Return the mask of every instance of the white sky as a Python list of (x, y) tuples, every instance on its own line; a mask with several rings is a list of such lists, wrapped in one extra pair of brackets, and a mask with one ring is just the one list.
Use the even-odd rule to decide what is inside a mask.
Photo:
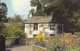
[(12, 5), (13, 9), (16, 14), (19, 14), (23, 16), (26, 15), (28, 15), (29, 12), (32, 7), (30, 5), (30, 1), (32, 0), (11, 0)]
[(36, 10), (36, 7), (31, 7), (30, 5), (30, 1), (32, 0), (0, 0), (2, 2), (6, 3), (6, 4), (8, 8), (7, 18), (8, 17), (14, 17), (15, 14), (19, 14), (20, 15), (25, 19), (27, 19), (29, 12), (32, 8), (35, 8)]

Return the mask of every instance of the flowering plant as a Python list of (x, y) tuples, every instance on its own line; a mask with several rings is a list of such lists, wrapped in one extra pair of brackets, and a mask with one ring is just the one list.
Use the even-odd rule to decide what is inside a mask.
[[(42, 40), (44, 43), (42, 45), (44, 44), (44, 45), (46, 45), (47, 49), (51, 51), (57, 51), (60, 50), (61, 48), (70, 46), (70, 47), (78, 48), (79, 47), (79, 43), (80, 43), (80, 38), (77, 38), (77, 36), (75, 34), (73, 35), (67, 33), (67, 34), (64, 34), (64, 38), (63, 35), (58, 35), (51, 37), (50, 36), (45, 38), (45, 36), (42, 35), (42, 34), (37, 34), (37, 36), (34, 37), (38, 40), (38, 45)], [(57, 50), (57, 49), (59, 49)], [(65, 45), (64, 45), (65, 44)], [(56, 49), (56, 50), (55, 50)]]
[(39, 41), (41, 40), (39, 39), (44, 39), (46, 38), (42, 35), (40, 34), (36, 34), (38, 35), (34, 37)]

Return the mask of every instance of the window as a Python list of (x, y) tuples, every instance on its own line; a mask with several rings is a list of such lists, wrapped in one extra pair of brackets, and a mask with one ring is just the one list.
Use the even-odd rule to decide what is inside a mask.
[(36, 22), (34, 25), (34, 30), (38, 30), (38, 24)]
[(50, 34), (50, 36), (55, 36), (55, 34)]
[(55, 30), (54, 27), (55, 27), (55, 23), (50, 23), (50, 30)]
[(38, 35), (33, 35), (33, 37), (37, 36)]

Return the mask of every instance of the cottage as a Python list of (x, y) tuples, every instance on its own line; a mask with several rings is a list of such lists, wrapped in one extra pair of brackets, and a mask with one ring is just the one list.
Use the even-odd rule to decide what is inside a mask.
[(52, 16), (45, 16), (47, 17), (39, 16), (35, 16), (28, 18), (28, 19), (25, 23), (25, 31), (27, 38), (31, 38), (35, 37), (38, 33), (39, 35), (39, 33), (44, 35), (45, 36), (53, 36), (57, 35), (59, 30), (58, 29), (58, 24), (54, 21), (52, 21)]

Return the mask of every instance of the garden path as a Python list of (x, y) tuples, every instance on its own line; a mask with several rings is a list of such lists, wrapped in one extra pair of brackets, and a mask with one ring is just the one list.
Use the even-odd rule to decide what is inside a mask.
[(9, 46), (6, 46), (6, 51), (32, 51), (32, 46), (28, 45), (13, 45)]

